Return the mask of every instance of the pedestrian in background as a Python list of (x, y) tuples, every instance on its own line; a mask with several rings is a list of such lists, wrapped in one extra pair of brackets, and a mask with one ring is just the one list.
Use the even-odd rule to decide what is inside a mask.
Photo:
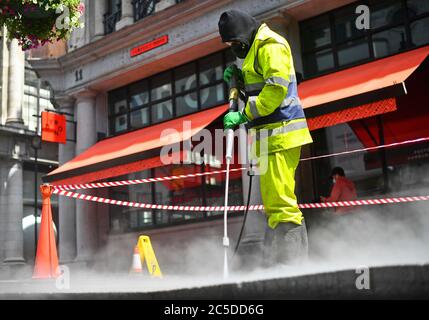
[[(348, 201), (352, 201), (357, 199), (357, 195), (355, 186), (353, 182), (345, 176), (344, 168), (339, 167), (335, 167), (332, 171), (330, 176), (333, 181), (333, 186), (329, 197), (320, 197), (322, 202), (333, 202)], [(334, 213), (340, 215), (352, 211), (355, 207), (334, 207)]]

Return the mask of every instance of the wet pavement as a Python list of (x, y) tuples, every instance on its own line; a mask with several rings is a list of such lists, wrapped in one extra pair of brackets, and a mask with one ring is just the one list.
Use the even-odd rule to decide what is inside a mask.
[(205, 300), (264, 299), (429, 299), (429, 265), (402, 265), (398, 266), (370, 267), (367, 273), (353, 269), (336, 271), (334, 270), (310, 274), (287, 274), (287, 272), (276, 271), (278, 275), (271, 273), (266, 277), (262, 277), (250, 274), (246, 276), (232, 276), (226, 280), (221, 279), (223, 275), (202, 277), (181, 276), (166, 276), (161, 279), (153, 278), (143, 275), (117, 275), (79, 276), (71, 277), (69, 283), (63, 279), (51, 280), (0, 281), (0, 299), (140, 299)]

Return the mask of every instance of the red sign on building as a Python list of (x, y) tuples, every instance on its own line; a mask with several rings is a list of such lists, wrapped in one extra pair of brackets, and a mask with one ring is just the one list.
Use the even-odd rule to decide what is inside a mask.
[(42, 140), (50, 142), (56, 142), (64, 144), (66, 143), (66, 116), (51, 112), (42, 112)]
[(131, 57), (134, 57), (144, 53), (151, 50), (168, 43), (168, 35), (165, 35), (152, 41), (139, 46), (132, 49), (130, 52)]

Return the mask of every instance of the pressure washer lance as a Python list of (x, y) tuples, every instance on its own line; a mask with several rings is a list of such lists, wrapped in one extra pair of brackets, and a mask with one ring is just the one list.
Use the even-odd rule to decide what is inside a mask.
[[(225, 192), (224, 217), (224, 235), (223, 239), (224, 253), (224, 278), (226, 279), (229, 273), (228, 270), (228, 254), (229, 240), (227, 230), (227, 208), (228, 204), (229, 184), (229, 175), (230, 163), (233, 156), (234, 134), (233, 129), (226, 129), (226, 169)], [(236, 65), (231, 65), (234, 69), (232, 75), (230, 83), (229, 106), (229, 112), (234, 112), (238, 110), (238, 100), (239, 94), (237, 74), (238, 73), (238, 69)]]

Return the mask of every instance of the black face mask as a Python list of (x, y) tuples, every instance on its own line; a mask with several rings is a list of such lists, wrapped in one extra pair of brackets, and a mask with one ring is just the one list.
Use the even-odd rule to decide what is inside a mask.
[(235, 43), (231, 45), (231, 49), (234, 54), (239, 58), (243, 59), (246, 57), (249, 50), (249, 48), (246, 44), (242, 43), (238, 43), (238, 44)]

